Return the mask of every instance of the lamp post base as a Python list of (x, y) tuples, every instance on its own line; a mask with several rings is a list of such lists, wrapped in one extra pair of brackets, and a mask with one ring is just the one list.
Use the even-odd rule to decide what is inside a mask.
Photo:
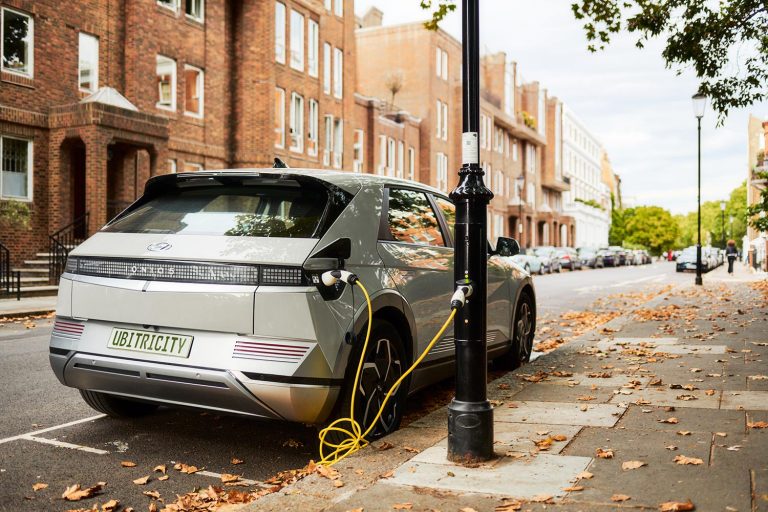
[(703, 281), (701, 276), (696, 276), (695, 281), (695, 285), (703, 285)]
[(493, 409), (490, 403), (486, 400), (478, 402), (465, 402), (454, 399), (448, 406), (448, 437), (447, 444), (448, 448), (447, 457), (450, 462), (469, 464), (486, 461), (493, 459)]

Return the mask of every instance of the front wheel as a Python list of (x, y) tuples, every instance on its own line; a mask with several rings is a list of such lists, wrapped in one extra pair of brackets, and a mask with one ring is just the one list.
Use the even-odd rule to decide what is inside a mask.
[[(387, 392), (408, 368), (404, 344), (398, 332), (393, 325), (385, 321), (374, 319), (367, 349), (354, 399), (354, 417), (364, 433), (375, 419), (381, 407)], [(397, 430), (402, 419), (408, 388), (408, 378), (392, 394), (370, 433), (365, 437), (369, 440), (379, 439)], [(353, 386), (364, 339), (364, 333), (358, 337), (359, 346), (353, 350), (349, 360), (344, 393), (329, 423), (338, 418), (350, 416)], [(336, 432), (330, 432), (329, 442), (338, 442)], [(344, 429), (349, 425), (339, 425)]]
[(522, 292), (517, 303), (513, 323), (512, 344), (509, 351), (503, 355), (495, 359), (495, 363), (503, 369), (511, 370), (515, 369), (528, 362), (531, 356), (535, 331), (535, 310), (533, 298), (528, 292)]
[(118, 418), (130, 418), (144, 416), (153, 412), (159, 407), (155, 404), (135, 401), (109, 394), (93, 391), (80, 389), (80, 393), (84, 401), (92, 408), (111, 417)]

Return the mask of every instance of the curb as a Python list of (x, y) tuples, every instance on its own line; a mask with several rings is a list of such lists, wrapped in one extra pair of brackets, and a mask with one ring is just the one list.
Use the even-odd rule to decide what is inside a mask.
[(47, 309), (24, 310), (20, 310), (5, 312), (0, 313), (0, 320), (8, 319), (17, 318), (28, 316), (41, 315), (46, 315), (55, 312), (55, 308), (45, 308)]

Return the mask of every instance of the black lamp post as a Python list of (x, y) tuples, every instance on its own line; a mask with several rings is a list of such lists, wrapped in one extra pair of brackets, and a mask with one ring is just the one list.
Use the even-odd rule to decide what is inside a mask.
[(515, 179), (517, 191), (519, 212), (518, 215), (518, 229), (519, 241), (521, 245), (525, 245), (523, 238), (523, 209), (522, 192), (525, 180), (523, 173)]
[(447, 458), (455, 462), (477, 462), (491, 459), (493, 455), (493, 410), (487, 398), (486, 305), (488, 243), (487, 238), (487, 206), (494, 194), (483, 183), (483, 171), (480, 166), (478, 137), (480, 118), (479, 0), (462, 0), (463, 64), (462, 68), (463, 100), (462, 166), (459, 172), (459, 184), (449, 195), (456, 205), (455, 235), (456, 239), (454, 278), (457, 284), (468, 284), (472, 286), (472, 294), (464, 307), (458, 310), (454, 322), (456, 365), (456, 395), (448, 407), (448, 425)]
[(726, 204), (725, 200), (720, 202), (721, 214), (721, 223), (722, 245), (724, 249), (726, 246), (726, 241), (724, 225), (725, 225), (725, 218), (724, 216), (726, 208)]
[(698, 150), (697, 164), (698, 174), (697, 217), (697, 235), (696, 258), (696, 272), (695, 285), (703, 285), (702, 276), (701, 243), (701, 122), (706, 106), (706, 96), (698, 91), (692, 98), (695, 117), (697, 118)]

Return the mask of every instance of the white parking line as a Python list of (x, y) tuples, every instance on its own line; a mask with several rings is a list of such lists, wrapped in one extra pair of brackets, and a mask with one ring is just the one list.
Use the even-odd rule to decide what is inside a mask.
[(655, 274), (657, 275), (648, 276), (641, 278), (633, 280), (629, 280), (602, 286), (600, 285), (596, 285), (585, 287), (575, 289), (574, 291), (581, 294), (602, 289), (617, 288), (629, 285), (643, 282), (653, 280), (658, 280), (662, 278), (668, 274)]
[(2, 439), (0, 439), (0, 444), (2, 444), (13, 441), (26, 438), (47, 432), (64, 428), (75, 425), (97, 420), (107, 416), (104, 414), (100, 414), (94, 416), (46, 428)]
[(110, 452), (103, 450), (80, 445), (39, 437), (35, 437), (30, 435), (20, 438), (24, 440), (28, 440), (63, 448), (74, 449), (86, 452), (102, 455), (109, 454)]
[[(222, 474), (204, 470), (202, 471), (198, 471), (194, 474), (215, 478), (221, 480)], [(267, 487), (269, 486), (263, 482), (241, 478), (238, 482), (246, 483), (249, 486), (257, 485)]]

